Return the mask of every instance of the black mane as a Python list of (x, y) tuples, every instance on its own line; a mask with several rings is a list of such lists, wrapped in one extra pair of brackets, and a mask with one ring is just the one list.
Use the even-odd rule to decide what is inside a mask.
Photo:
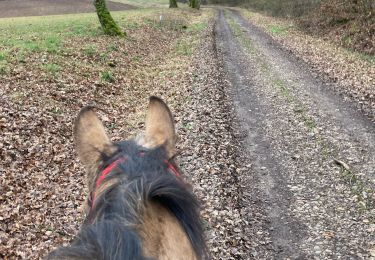
[(184, 181), (168, 170), (168, 164), (164, 161), (167, 157), (165, 149), (161, 147), (147, 151), (132, 141), (125, 141), (117, 144), (118, 152), (109, 158), (103, 155), (103, 163), (100, 171), (122, 156), (126, 160), (121, 163), (106, 176), (105, 182), (115, 178), (116, 180), (113, 185), (97, 197), (79, 233), (71, 246), (58, 249), (52, 252), (47, 258), (52, 259), (64, 259), (68, 258), (79, 259), (146, 259), (142, 254), (141, 240), (134, 228), (140, 223), (140, 215), (148, 200), (158, 202), (171, 211), (181, 224), (191, 242), (196, 254), (200, 258), (207, 256), (199, 214), (199, 204), (196, 198)]

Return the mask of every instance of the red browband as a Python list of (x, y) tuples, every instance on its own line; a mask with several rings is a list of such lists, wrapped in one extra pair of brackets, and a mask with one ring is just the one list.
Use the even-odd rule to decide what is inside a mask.
[(125, 157), (121, 157), (110, 164), (101, 172), (96, 181), (95, 191), (98, 188), (103, 180), (105, 179), (106, 175), (108, 175), (113, 169), (117, 167), (117, 165), (121, 163), (126, 161), (127, 159)]
[[(122, 157), (118, 159), (109, 164), (107, 167), (102, 170), (95, 183), (95, 188), (90, 195), (91, 205), (89, 206), (93, 206), (95, 201), (95, 195), (96, 191), (107, 175), (121, 163), (125, 162), (127, 159), (126, 157)], [(169, 160), (165, 159), (164, 161), (167, 165), (167, 167), (176, 177), (181, 178), (181, 174), (179, 172)], [(140, 156), (144, 156), (144, 153), (141, 153)]]
[(178, 171), (174, 166), (172, 163), (170, 163), (166, 158), (164, 161), (167, 165), (168, 169), (173, 172), (176, 177), (180, 178), (181, 176), (181, 175)]

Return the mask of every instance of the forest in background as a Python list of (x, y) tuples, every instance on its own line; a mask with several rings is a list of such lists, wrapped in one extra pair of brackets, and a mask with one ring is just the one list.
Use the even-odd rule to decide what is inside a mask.
[(295, 19), (299, 27), (312, 34), (328, 39), (332, 40), (345, 47), (368, 55), (375, 55), (375, 13), (374, 15), (375, 3), (373, 0), (286, 0), (282, 1), (278, 0), (210, 0), (210, 4), (220, 4), (234, 6), (239, 6), (254, 9), (270, 15)]

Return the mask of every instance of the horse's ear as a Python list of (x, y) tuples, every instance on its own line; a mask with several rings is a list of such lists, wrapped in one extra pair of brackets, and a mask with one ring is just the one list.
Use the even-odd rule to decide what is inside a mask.
[(79, 157), (81, 161), (85, 166), (88, 172), (95, 171), (100, 161), (102, 154), (109, 154), (114, 148), (107, 135), (103, 126), (103, 125), (93, 110), (93, 107), (84, 107), (80, 112), (75, 122), (74, 129), (74, 136), (76, 147)]
[(152, 148), (157, 146), (164, 145), (170, 159), (175, 153), (175, 145), (176, 139), (174, 123), (173, 117), (168, 107), (160, 98), (152, 96), (150, 98), (146, 120), (145, 141), (148, 147)]

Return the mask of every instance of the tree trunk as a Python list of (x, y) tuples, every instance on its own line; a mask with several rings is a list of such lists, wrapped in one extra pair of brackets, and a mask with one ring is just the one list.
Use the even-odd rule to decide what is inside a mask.
[(175, 0), (169, 0), (169, 8), (177, 8), (178, 6), (177, 5), (177, 1)]
[(200, 7), (200, 0), (190, 0), (189, 2), (189, 6), (192, 8), (198, 9), (199, 11)]
[(94, 5), (96, 9), (96, 12), (98, 16), (101, 26), (105, 34), (113, 36), (125, 36), (125, 34), (118, 26), (112, 17), (106, 6), (105, 0), (94, 0)]

